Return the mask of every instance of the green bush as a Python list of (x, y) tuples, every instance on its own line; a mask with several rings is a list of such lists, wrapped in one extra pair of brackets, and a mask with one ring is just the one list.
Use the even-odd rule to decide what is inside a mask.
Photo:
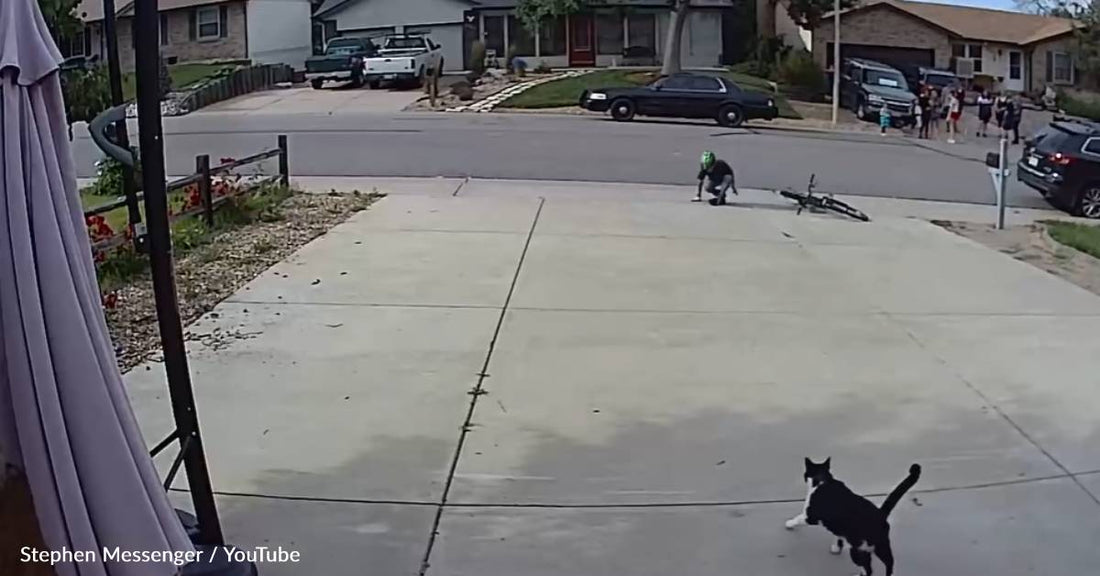
[(769, 63), (765, 61), (753, 60), (749, 60), (734, 65), (730, 67), (731, 72), (743, 75), (759, 77), (760, 78), (771, 78), (774, 74), (774, 67)]
[(544, 61), (540, 60), (539, 64), (534, 68), (533, 72), (537, 74), (548, 74), (552, 72), (551, 67)]
[(483, 41), (476, 41), (471, 45), (470, 62), (471, 71), (476, 78), (480, 78), (484, 74), (486, 67), (486, 47)]
[(797, 97), (815, 100), (822, 96), (826, 90), (826, 84), (824, 72), (808, 52), (800, 51), (791, 51), (780, 64), (776, 72), (777, 80), (784, 85), (787, 92)]
[(110, 93), (109, 82), (106, 67), (100, 66), (87, 69), (76, 68), (63, 71), (60, 76), (61, 84), (69, 124), (83, 121), (89, 122), (106, 109), (110, 107)]
[(1058, 107), (1062, 109), (1068, 115), (1081, 117), (1096, 121), (1100, 121), (1100, 98), (1090, 98), (1086, 95), (1074, 94), (1068, 91), (1059, 91), (1058, 98)]

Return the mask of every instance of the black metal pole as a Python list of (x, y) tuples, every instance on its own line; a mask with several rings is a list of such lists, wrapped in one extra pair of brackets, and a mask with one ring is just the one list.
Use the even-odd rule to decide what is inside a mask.
[(136, 0), (134, 22), (136, 61), (137, 100), (143, 188), (148, 228), (148, 243), (157, 315), (173, 412), (180, 435), (181, 449), (186, 449), (184, 464), (199, 526), (201, 545), (224, 545), (200, 432), (186, 354), (175, 286), (168, 212), (160, 102), (159, 61), (158, 0)]
[[(106, 53), (112, 106), (123, 105), (122, 81), (117, 38), (117, 21), (114, 0), (103, 0), (104, 14), (104, 37), (106, 41)], [(144, 250), (145, 234), (141, 226), (142, 219), (135, 187), (134, 171), (130, 166), (123, 166), (123, 193), (127, 201), (128, 218), (135, 250)], [(127, 124), (125, 118), (115, 124), (115, 140), (118, 145), (128, 150), (130, 149)]]

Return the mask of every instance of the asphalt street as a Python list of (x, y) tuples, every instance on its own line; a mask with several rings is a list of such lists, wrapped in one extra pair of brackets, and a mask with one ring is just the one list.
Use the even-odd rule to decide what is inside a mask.
[[(735, 167), (739, 186), (762, 188), (804, 187), (813, 173), (822, 191), (844, 194), (989, 204), (995, 201), (990, 175), (981, 160), (994, 141), (951, 146), (941, 143), (921, 143), (899, 136), (881, 137), (876, 134), (838, 134), (769, 128), (768, 123), (755, 123), (741, 129), (725, 129), (710, 123), (645, 121), (623, 124), (596, 117), (517, 114), (349, 113), (271, 115), (211, 112), (164, 119), (168, 172), (176, 176), (193, 172), (196, 154), (209, 154), (214, 161), (224, 157), (240, 157), (274, 146), (277, 134), (289, 134), (292, 173), (299, 176), (432, 176), (673, 184), (692, 182), (700, 151), (711, 148)], [(98, 152), (84, 130), (77, 130), (74, 151), (80, 177), (93, 177)], [(1037, 193), (1012, 181), (1007, 192), (1010, 206), (1048, 207)]]

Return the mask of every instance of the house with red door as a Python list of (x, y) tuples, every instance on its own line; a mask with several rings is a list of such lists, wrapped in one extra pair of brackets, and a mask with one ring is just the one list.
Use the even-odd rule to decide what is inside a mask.
[[(588, 1), (585, 11), (544, 22), (537, 30), (528, 30), (516, 16), (517, 0), (324, 0), (314, 11), (314, 47), (319, 50), (327, 41), (340, 36), (382, 36), (395, 33), (425, 33), (442, 46), (447, 67), (451, 69), (469, 69), (470, 47), (478, 40), (484, 41), (489, 56), (503, 63), (510, 47), (533, 68), (542, 65), (553, 67), (587, 67), (631, 64), (660, 65), (670, 17), (668, 0), (628, 0)], [(685, 67), (706, 67), (727, 64), (738, 40), (731, 31), (736, 28), (735, 3), (747, 0), (693, 0), (693, 8), (683, 30), (682, 62)]]

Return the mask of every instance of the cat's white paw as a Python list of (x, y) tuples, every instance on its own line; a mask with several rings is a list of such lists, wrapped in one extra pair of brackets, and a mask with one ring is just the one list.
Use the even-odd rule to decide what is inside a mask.
[(796, 519), (790, 519), (785, 522), (785, 528), (788, 530), (793, 530), (799, 526), (800, 522)]
[(842, 546), (836, 543), (833, 543), (830, 547), (829, 551), (833, 554), (837, 555), (841, 554), (843, 550)]

